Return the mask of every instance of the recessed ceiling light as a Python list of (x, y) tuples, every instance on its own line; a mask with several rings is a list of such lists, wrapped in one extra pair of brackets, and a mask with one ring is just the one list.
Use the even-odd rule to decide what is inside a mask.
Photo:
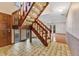
[(63, 12), (63, 9), (58, 9), (59, 12)]

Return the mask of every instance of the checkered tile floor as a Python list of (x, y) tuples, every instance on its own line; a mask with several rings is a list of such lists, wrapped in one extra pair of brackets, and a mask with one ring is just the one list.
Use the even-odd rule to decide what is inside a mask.
[(51, 42), (48, 47), (46, 47), (43, 45), (41, 43), (38, 39), (33, 39), (33, 41), (31, 44), (28, 39), (26, 42), (20, 42), (13, 45), (10, 45), (3, 47), (0, 48), (0, 56), (70, 56), (71, 55), (68, 45), (66, 44), (55, 42)]

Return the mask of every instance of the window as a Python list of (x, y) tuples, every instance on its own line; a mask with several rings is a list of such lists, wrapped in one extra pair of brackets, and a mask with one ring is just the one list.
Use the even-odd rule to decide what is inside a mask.
[(18, 7), (22, 7), (20, 6), (24, 3), (22, 2), (15, 2), (15, 5)]

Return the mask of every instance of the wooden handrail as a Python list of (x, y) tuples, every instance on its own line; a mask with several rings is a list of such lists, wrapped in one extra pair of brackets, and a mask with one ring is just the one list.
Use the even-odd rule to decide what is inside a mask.
[[(47, 28), (46, 25), (45, 25), (40, 21), (39, 23), (37, 19), (33, 24), (32, 26), (32, 30), (36, 34), (40, 40), (42, 40), (42, 43), (47, 46), (48, 42), (47, 41), (48, 39), (51, 39), (51, 32), (50, 29), (46, 29)], [(44, 26), (42, 26), (43, 24)], [(46, 44), (45, 44), (46, 41)], [(46, 27), (46, 28), (45, 27)], [(41, 29), (41, 30), (40, 30)]]
[(45, 29), (49, 30), (50, 31), (52, 30), (50, 29), (44, 24), (42, 24), (44, 23), (39, 20), (39, 19), (35, 20), (41, 23), (40, 25), (42, 25), (46, 28)]
[(41, 25), (36, 21), (34, 22), (37, 23), (43, 30), (47, 32), (47, 30)]
[(31, 10), (33, 6), (35, 3), (34, 1), (32, 4), (32, 5), (27, 13), (24, 18), (24, 20), (23, 18), (19, 25), (20, 27), (22, 25), (25, 19)]

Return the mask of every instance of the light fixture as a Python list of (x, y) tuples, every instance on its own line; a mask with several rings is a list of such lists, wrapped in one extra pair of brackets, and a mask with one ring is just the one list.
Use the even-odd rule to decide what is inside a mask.
[(63, 12), (63, 9), (58, 9), (59, 12)]
[(65, 7), (60, 7), (62, 8), (58, 8), (58, 11), (61, 15), (66, 16)]
[(63, 12), (66, 8), (63, 6), (58, 8), (57, 8), (59, 12)]

